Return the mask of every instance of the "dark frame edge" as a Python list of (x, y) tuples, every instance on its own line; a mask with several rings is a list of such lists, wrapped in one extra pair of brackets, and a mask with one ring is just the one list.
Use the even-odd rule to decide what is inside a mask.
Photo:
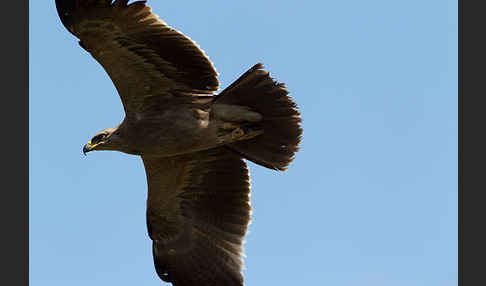
[(483, 196), (486, 189), (486, 183), (484, 179), (484, 163), (486, 159), (486, 154), (485, 150), (486, 140), (483, 135), (485, 116), (484, 105), (482, 101), (486, 92), (484, 81), (484, 53), (486, 46), (482, 41), (484, 21), (482, 2), (466, 1), (458, 0), (458, 116), (458, 140), (458, 252), (458, 279), (459, 285), (486, 285), (486, 279), (483, 268), (486, 236), (484, 232), (484, 225), (485, 209)]
[(3, 170), (2, 174), (3, 188), (0, 212), (2, 231), (1, 241), (2, 245), (2, 263), (4, 267), (2, 273), (2, 285), (29, 285), (29, 227), (28, 223), (29, 215), (28, 187), (29, 183), (28, 173), (29, 131), (29, 116), (28, 112), (29, 86), (29, 1), (7, 1), (3, 3), (3, 10), (8, 12), (1, 18), (4, 40), (1, 46), (4, 62), (3, 68), (4, 74), (2, 83), (2, 111), (0, 117), (3, 123), (2, 130)]

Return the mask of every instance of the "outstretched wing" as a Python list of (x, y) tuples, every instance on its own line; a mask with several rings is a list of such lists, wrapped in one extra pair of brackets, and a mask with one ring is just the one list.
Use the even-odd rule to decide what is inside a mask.
[(149, 234), (153, 242), (153, 253), (156, 270), (163, 281), (172, 282), (174, 286), (218, 285), (233, 286), (243, 286), (242, 267), (242, 244), (250, 219), (251, 208), (250, 203), (250, 187), (247, 165), (239, 156), (225, 149), (214, 149), (206, 151), (166, 158), (152, 158), (142, 157), (146, 171), (148, 183), (147, 221)]
[(120, 96), (127, 114), (143, 111), (144, 106), (154, 104), (151, 100), (155, 100), (159, 104), (173, 104), (190, 99), (188, 95), (203, 94), (210, 94), (218, 88), (219, 84), (216, 71), (209, 59), (196, 43), (181, 33), (173, 29), (151, 12), (151, 8), (142, 1), (134, 2), (128, 5), (128, 0), (117, 0), (113, 2), (109, 0), (56, 0), (57, 10), (62, 22), (70, 32), (80, 39), (80, 45), (85, 49), (101, 64), (112, 80), (116, 87)]

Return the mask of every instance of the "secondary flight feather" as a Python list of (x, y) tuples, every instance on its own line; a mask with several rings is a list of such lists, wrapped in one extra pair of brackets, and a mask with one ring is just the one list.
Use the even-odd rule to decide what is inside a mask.
[(84, 153), (96, 150), (113, 150), (141, 156), (146, 172), (148, 185), (147, 216), (148, 233), (153, 242), (152, 246), (155, 268), (160, 278), (176, 286), (243, 285), (242, 266), (242, 242), (247, 231), (251, 211), (249, 174), (244, 158), (274, 170), (286, 170), (298, 149), (302, 133), (300, 114), (284, 85), (273, 80), (260, 63), (254, 66), (218, 95), (214, 94), (219, 85), (215, 68), (209, 59), (194, 41), (169, 26), (155, 15), (145, 1), (137, 1), (129, 4), (127, 0), (56, 0), (58, 14), (64, 26), (79, 39), (79, 44), (101, 64), (112, 80), (121, 98), (126, 116), (118, 126), (100, 131), (83, 148)]

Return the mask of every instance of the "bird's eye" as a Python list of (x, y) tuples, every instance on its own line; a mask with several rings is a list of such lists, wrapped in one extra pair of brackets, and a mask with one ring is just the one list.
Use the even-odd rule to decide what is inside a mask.
[(99, 135), (98, 135), (92, 138), (91, 143), (92, 144), (96, 144), (100, 142), (105, 136), (105, 134), (101, 134)]

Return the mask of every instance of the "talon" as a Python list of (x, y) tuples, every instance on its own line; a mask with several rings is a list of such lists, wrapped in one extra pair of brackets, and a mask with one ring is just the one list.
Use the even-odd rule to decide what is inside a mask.
[(243, 136), (246, 133), (239, 127), (235, 129), (232, 132), (232, 139), (237, 139)]

